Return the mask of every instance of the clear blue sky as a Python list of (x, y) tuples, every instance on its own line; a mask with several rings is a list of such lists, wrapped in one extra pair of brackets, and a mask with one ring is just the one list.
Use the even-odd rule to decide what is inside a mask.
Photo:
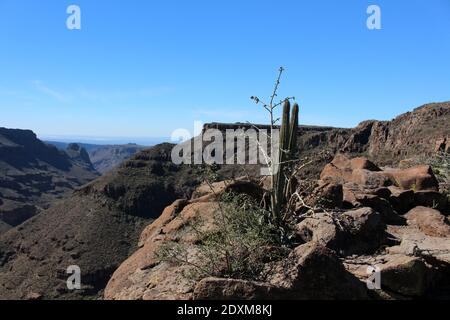
[[(174, 128), (192, 129), (194, 121), (247, 121), (264, 122), (267, 116), (249, 100), (250, 95), (269, 96), (279, 65), (286, 68), (279, 96), (295, 95), (301, 103), (301, 123), (350, 127), (366, 119), (389, 119), (424, 103), (450, 100), (450, 0), (307, 0), (177, 0), (94, 0), (0, 0), (0, 126), (32, 129), (41, 136), (138, 137), (169, 136)], [(366, 10), (369, 4), (378, 4), (382, 11), (382, 30), (369, 31), (366, 27)], [(66, 8), (71, 4), (80, 5), (82, 14), (82, 29), (70, 31), (66, 27)]]

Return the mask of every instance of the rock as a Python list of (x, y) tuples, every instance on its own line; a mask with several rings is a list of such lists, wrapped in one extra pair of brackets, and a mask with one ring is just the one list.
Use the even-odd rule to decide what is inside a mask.
[(177, 243), (183, 247), (183, 251), (191, 262), (198, 263), (198, 250), (195, 245), (198, 241), (198, 233), (192, 230), (192, 224), (201, 219), (202, 223), (199, 229), (203, 231), (211, 230), (215, 212), (218, 208), (217, 202), (202, 202), (178, 200), (164, 210), (163, 214), (148, 227), (144, 231), (141, 235), (140, 240), (141, 247), (116, 270), (107, 285), (105, 291), (105, 299), (114, 300), (142, 299), (146, 300), (175, 299), (192, 299), (195, 283), (184, 275), (195, 273), (195, 268), (190, 265), (179, 265), (163, 261), (158, 257), (161, 247), (169, 243)]
[(399, 188), (394, 186), (390, 186), (389, 189), (391, 193), (390, 197), (388, 198), (390, 203), (396, 212), (400, 214), (404, 214), (414, 207), (415, 198), (414, 197), (414, 191), (410, 190), (403, 190)]
[(196, 285), (193, 295), (193, 300), (273, 300), (280, 296), (283, 291), (271, 285), (264, 283), (234, 279), (210, 278), (205, 278)]
[(412, 296), (419, 297), (424, 295), (429, 288), (431, 282), (430, 280), (429, 269), (421, 258), (399, 255), (390, 260), (386, 263), (380, 266), (381, 270), (381, 284), (382, 288), (407, 296)]
[(385, 232), (386, 226), (380, 214), (371, 208), (361, 208), (354, 210), (348, 211), (342, 214), (344, 228), (347, 234), (346, 239), (345, 251), (348, 253), (356, 253), (371, 252), (378, 249), (384, 242), (386, 236)]
[(403, 254), (411, 256), (418, 256), (423, 258), (428, 262), (439, 266), (442, 265), (450, 265), (450, 237), (435, 237), (427, 235), (425, 233), (418, 229), (416, 225), (410, 225), (406, 227), (402, 226), (388, 226), (388, 233), (396, 237), (402, 241), (399, 245), (386, 248), (386, 251), (390, 254)]
[(365, 158), (355, 158), (351, 160), (343, 154), (337, 154), (331, 163), (325, 166), (320, 176), (320, 179), (327, 182), (332, 181), (336, 183), (354, 182), (359, 183), (362, 181), (373, 182), (373, 180), (386, 180), (386, 178), (380, 174), (376, 174), (376, 172), (381, 170), (377, 166)]
[(341, 262), (333, 251), (315, 243), (309, 243), (298, 247), (291, 253), (286, 262), (277, 266), (270, 277), (269, 282), (272, 286), (278, 287), (286, 290), (288, 294), (284, 299), (300, 299), (304, 300), (315, 299), (323, 300), (330, 299), (336, 300), (357, 299), (367, 299), (367, 292), (364, 284), (346, 270)]
[(393, 180), (399, 188), (406, 190), (410, 189), (414, 191), (424, 191), (426, 190), (431, 191), (439, 191), (439, 185), (437, 180), (430, 166), (428, 165), (422, 165), (404, 169), (385, 169), (385, 174)]
[(450, 214), (450, 205), (448, 202), (448, 198), (443, 194), (438, 192), (432, 191), (420, 191), (414, 193), (414, 204), (417, 206), (421, 206), (434, 208), (438, 210), (442, 213), (448, 215)]
[(377, 188), (386, 187), (392, 184), (391, 180), (382, 172), (375, 172), (364, 169), (356, 169), (352, 171), (351, 182), (370, 188)]
[(322, 213), (318, 213), (313, 217), (307, 218), (297, 225), (296, 232), (300, 239), (306, 242), (313, 242), (336, 251), (345, 255), (357, 254), (377, 250), (385, 240), (385, 226), (379, 213), (370, 208), (362, 208), (350, 211), (337, 215), (334, 221), (329, 215)]
[(324, 168), (320, 175), (320, 179), (326, 182), (344, 183), (351, 180), (352, 172), (350, 160), (345, 156), (341, 154), (337, 154), (331, 163), (327, 164)]
[(415, 226), (425, 234), (429, 236), (436, 237), (450, 237), (450, 225), (448, 219), (444, 216), (438, 211), (433, 209), (419, 206), (413, 209), (406, 214), (406, 217), (409, 225)]
[(353, 170), (360, 169), (371, 171), (381, 171), (381, 169), (372, 162), (366, 158), (364, 157), (356, 157), (358, 158), (354, 158), (350, 161), (350, 165)]
[[(319, 182), (315, 188), (308, 194), (304, 195), (304, 201), (307, 206), (312, 207), (324, 208), (329, 209), (342, 208), (343, 202), (343, 188), (341, 184), (330, 182)], [(300, 210), (303, 206), (302, 202), (296, 210)]]
[(414, 297), (423, 297), (431, 288), (433, 283), (433, 279), (430, 266), (421, 258), (407, 255), (403, 253), (392, 253), (370, 256), (350, 257), (345, 260), (344, 265), (346, 269), (362, 281), (367, 282), (369, 275), (368, 268), (370, 267), (378, 269), (380, 273), (380, 282), (381, 290), (371, 291), (372, 294), (381, 299), (408, 299)]
[(385, 199), (375, 195), (367, 194), (356, 194), (356, 201), (361, 205), (365, 207), (369, 207), (380, 213), (383, 221), (387, 224), (400, 225), (405, 223), (405, 219), (397, 214), (394, 210), (389, 202)]
[(147, 226), (141, 234), (138, 246), (141, 247), (144, 245), (147, 239), (153, 239), (157, 234), (162, 232), (162, 229), (165, 225), (176, 217), (176, 215), (180, 213), (188, 203), (188, 200), (180, 199), (182, 200), (177, 200), (171, 205), (165, 208), (163, 212), (158, 219), (157, 219), (151, 224)]
[(297, 235), (305, 242), (310, 242), (312, 241), (321, 245), (328, 248), (335, 249), (339, 247), (338, 228), (334, 222), (330, 217), (323, 213), (319, 213), (313, 218), (307, 218), (297, 225), (296, 230)]

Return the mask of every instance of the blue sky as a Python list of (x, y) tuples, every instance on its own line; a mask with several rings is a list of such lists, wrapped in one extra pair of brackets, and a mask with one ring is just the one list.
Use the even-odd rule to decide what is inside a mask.
[[(192, 129), (194, 120), (231, 122), (242, 121), (266, 122), (266, 114), (252, 103), (249, 96), (269, 97), (279, 65), (286, 68), (279, 96), (296, 96), (301, 106), (301, 123), (350, 127), (366, 119), (389, 119), (424, 103), (450, 100), (450, 0), (347, 0), (343, 1), (329, 0), (192, 0), (188, 1), (120, 0), (0, 0), (0, 126), (32, 129), (42, 137), (153, 137), (168, 136), (177, 128)], [(382, 12), (382, 30), (368, 30), (366, 8), (372, 4), (380, 5)], [(81, 7), (82, 30), (66, 29), (67, 8), (71, 3)]]

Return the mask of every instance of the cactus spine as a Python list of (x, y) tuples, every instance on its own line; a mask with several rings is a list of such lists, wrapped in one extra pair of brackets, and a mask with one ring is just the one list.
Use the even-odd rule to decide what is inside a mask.
[(298, 118), (299, 108), (298, 103), (294, 104), (292, 111), (292, 115), (290, 117), (290, 111), (291, 107), (288, 99), (284, 103), (280, 132), (279, 149), (278, 161), (275, 165), (277, 169), (272, 181), (272, 212), (276, 221), (281, 222), (281, 214), (283, 207), (288, 202), (288, 189), (290, 188), (287, 175), (288, 173), (288, 169), (292, 167), (292, 161), (295, 155), (297, 144)]

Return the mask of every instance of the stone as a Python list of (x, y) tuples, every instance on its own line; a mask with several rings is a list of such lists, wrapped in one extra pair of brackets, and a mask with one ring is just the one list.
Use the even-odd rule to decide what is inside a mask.
[(425, 234), (429, 236), (436, 237), (450, 237), (450, 225), (448, 219), (438, 211), (430, 208), (424, 207), (419, 206), (409, 211), (406, 215), (407, 220), (409, 225), (415, 226)]
[(437, 180), (433, 172), (431, 167), (428, 165), (422, 165), (404, 169), (385, 169), (385, 174), (394, 181), (397, 186), (404, 190), (423, 191), (427, 190), (430, 191), (439, 191), (439, 185)]
[(404, 190), (394, 186), (390, 186), (389, 189), (391, 193), (390, 197), (388, 198), (390, 203), (395, 211), (400, 214), (404, 214), (414, 207), (415, 200), (414, 191), (410, 190)]
[(343, 264), (332, 250), (315, 243), (309, 243), (297, 247), (284, 262), (275, 269), (269, 279), (269, 283), (273, 286), (285, 289), (289, 294), (283, 298), (288, 299), (311, 300), (309, 299), (328, 300), (367, 299), (367, 291), (365, 285), (345, 269)]
[(429, 269), (421, 258), (402, 255), (395, 256), (386, 263), (380, 266), (381, 272), (381, 284), (382, 288), (407, 296), (412, 296), (419, 297), (424, 295), (430, 286)]

